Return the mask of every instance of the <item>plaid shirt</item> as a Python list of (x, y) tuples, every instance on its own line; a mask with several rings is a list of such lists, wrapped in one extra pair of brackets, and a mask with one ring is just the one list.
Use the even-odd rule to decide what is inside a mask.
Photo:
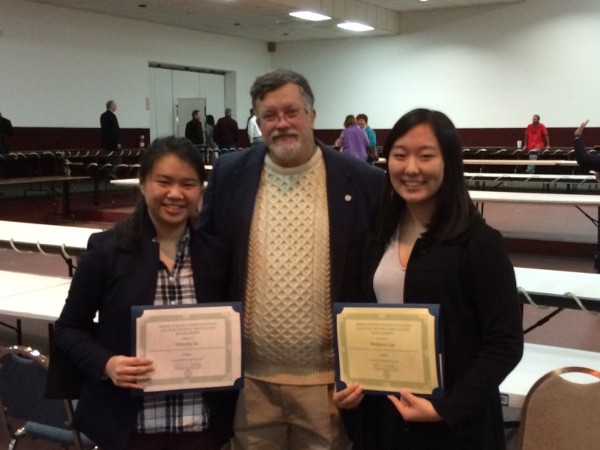
[[(143, 404), (138, 414), (136, 433), (158, 433), (162, 432), (173, 433), (205, 431), (208, 427), (209, 413), (201, 392), (193, 391), (180, 394), (160, 395), (146, 395), (143, 400)], [(156, 294), (154, 305), (165, 305), (192, 304), (196, 303), (193, 277), (189, 252), (189, 230), (179, 242), (173, 272), (171, 273), (161, 261), (159, 268)]]

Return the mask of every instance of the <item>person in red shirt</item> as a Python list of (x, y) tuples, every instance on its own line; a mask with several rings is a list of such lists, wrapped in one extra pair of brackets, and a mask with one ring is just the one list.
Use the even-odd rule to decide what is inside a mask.
[[(525, 131), (525, 138), (522, 146), (529, 152), (529, 159), (534, 160), (538, 159), (540, 152), (549, 147), (549, 136), (546, 128), (540, 121), (540, 115), (535, 114), (532, 119), (532, 123), (528, 125)], [(526, 170), (527, 173), (534, 173), (535, 169), (535, 165), (529, 165)]]

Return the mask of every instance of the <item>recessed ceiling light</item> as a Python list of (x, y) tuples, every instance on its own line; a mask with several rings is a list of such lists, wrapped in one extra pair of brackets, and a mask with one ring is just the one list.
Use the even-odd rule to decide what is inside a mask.
[(320, 21), (331, 20), (331, 17), (317, 13), (309, 11), (299, 11), (295, 12), (290, 12), (289, 15), (298, 18), (311, 21)]
[(337, 24), (337, 27), (350, 31), (361, 32), (374, 30), (374, 28), (370, 26), (354, 22), (345, 22), (343, 23)]

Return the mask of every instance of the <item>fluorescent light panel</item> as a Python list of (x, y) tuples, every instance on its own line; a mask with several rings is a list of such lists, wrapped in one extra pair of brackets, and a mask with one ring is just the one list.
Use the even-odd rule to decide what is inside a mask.
[(298, 18), (311, 21), (320, 21), (331, 20), (331, 17), (317, 13), (309, 11), (299, 11), (295, 12), (290, 12), (289, 15)]
[(373, 27), (359, 23), (353, 22), (345, 22), (343, 23), (337, 24), (337, 27), (347, 30), (351, 31), (360, 32), (370, 31), (374, 29)]
[[(331, 17), (321, 14), (310, 11), (297, 11), (293, 12), (290, 12), (289, 15), (300, 19), (312, 21), (322, 21), (331, 20)], [(373, 27), (366, 25), (354, 22), (345, 22), (336, 25), (339, 27), (346, 30), (358, 32), (370, 31), (374, 29)]]

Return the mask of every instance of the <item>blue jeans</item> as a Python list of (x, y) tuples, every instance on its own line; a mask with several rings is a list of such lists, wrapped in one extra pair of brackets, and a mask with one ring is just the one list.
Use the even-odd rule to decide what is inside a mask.
[[(538, 160), (541, 149), (533, 149), (529, 151), (529, 160)], [(534, 173), (535, 171), (535, 165), (528, 165), (526, 171), (526, 173)]]

